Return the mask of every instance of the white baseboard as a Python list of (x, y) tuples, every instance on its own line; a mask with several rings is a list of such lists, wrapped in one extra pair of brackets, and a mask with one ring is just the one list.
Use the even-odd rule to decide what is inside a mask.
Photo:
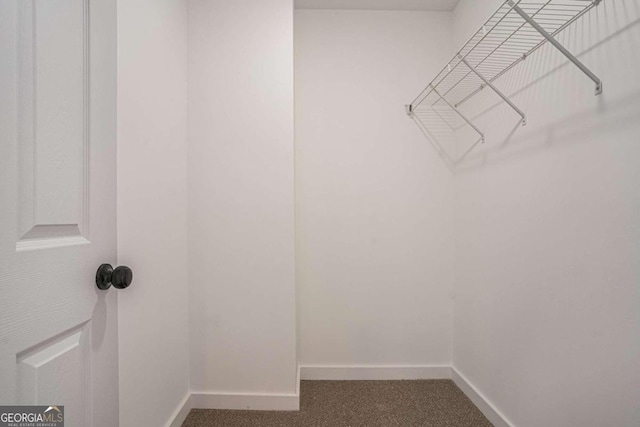
[(180, 427), (185, 420), (189, 412), (192, 408), (191, 401), (191, 393), (187, 391), (187, 393), (170, 418), (170, 420), (165, 427)]
[(192, 408), (205, 409), (253, 410), (286, 411), (299, 411), (299, 394), (274, 394), (232, 393), (198, 392), (192, 392), (191, 399)]
[(180, 427), (192, 408), (205, 409), (299, 411), (299, 388), (300, 380), (391, 380), (440, 379), (451, 379), (479, 409), (495, 427), (515, 427), (512, 423), (463, 375), (454, 367), (426, 365), (420, 366), (386, 365), (382, 366), (362, 365), (343, 366), (323, 365), (299, 365), (296, 394), (270, 394), (195, 392), (186, 395), (175, 411), (166, 427)]
[(453, 366), (451, 369), (451, 378), (454, 382), (465, 394), (479, 409), (492, 424), (496, 427), (513, 427), (514, 425), (464, 376)]
[(412, 366), (404, 365), (356, 365), (346, 366), (324, 365), (300, 365), (300, 378), (303, 380), (402, 380), (431, 379), (451, 379), (451, 369), (449, 366), (427, 365), (416, 365)]

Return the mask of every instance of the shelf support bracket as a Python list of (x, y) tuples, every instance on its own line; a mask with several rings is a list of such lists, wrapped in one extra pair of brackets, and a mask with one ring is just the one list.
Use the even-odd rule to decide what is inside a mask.
[(485, 141), (485, 137), (483, 133), (468, 119), (454, 106), (447, 101), (436, 89), (433, 85), (429, 85), (435, 94), (453, 110), (468, 124), (480, 135), (482, 143), (486, 142)]
[(407, 104), (406, 106), (405, 104), (405, 111), (408, 116), (411, 116), (413, 113), (413, 106), (411, 104)]
[(522, 120), (522, 126), (526, 125), (526, 117), (525, 113), (521, 110), (503, 93), (499, 89), (493, 85), (493, 83), (483, 76), (479, 71), (469, 64), (467, 60), (463, 56), (459, 55), (460, 60), (475, 74), (488, 86), (498, 95), (509, 105), (521, 116)]
[[(572, 62), (596, 84), (595, 95), (598, 95), (602, 93), (602, 81), (593, 73), (579, 60), (561, 44), (543, 28), (530, 16), (525, 12), (512, 0), (507, 0), (507, 2), (512, 8), (518, 14), (566, 57)], [(598, 5), (601, 0), (594, 0), (595, 4)]]

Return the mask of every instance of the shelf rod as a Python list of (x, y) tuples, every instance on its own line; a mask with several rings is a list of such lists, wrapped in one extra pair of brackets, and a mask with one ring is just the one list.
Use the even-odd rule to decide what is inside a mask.
[(451, 104), (442, 96), (440, 94), (435, 88), (432, 84), (430, 84), (432, 91), (437, 95), (467, 123), (468, 124), (481, 136), (482, 143), (484, 143), (485, 139), (484, 134), (469, 120), (454, 106)]
[[(595, 94), (598, 95), (602, 93), (602, 81), (594, 74), (580, 61), (572, 54), (533, 19), (525, 12), (512, 0), (507, 0), (507, 2), (512, 8), (517, 13), (535, 29), (581, 70), (592, 80), (595, 82), (596, 86)], [(596, 5), (600, 1), (596, 0)]]
[(471, 70), (488, 86), (497, 94), (518, 113), (522, 118), (522, 124), (526, 126), (526, 115), (505, 95), (497, 88), (487, 79), (473, 67), (469, 64), (467, 60), (461, 56), (460, 57), (461, 61)]

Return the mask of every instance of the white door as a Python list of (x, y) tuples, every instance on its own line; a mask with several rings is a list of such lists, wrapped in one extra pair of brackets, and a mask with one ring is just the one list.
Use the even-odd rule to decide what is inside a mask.
[(97, 290), (95, 276), (99, 264), (116, 262), (116, 0), (0, 0), (0, 405), (32, 404), (43, 405), (64, 405), (66, 427), (118, 426), (117, 291), (113, 287), (107, 291)]

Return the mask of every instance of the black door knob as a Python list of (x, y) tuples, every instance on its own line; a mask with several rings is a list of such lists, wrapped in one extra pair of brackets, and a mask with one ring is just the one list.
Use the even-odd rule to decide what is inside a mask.
[(132, 270), (126, 266), (120, 266), (114, 269), (110, 264), (102, 264), (98, 269), (96, 275), (96, 284), (99, 289), (104, 290), (109, 289), (112, 285), (117, 289), (125, 289), (132, 283), (133, 275)]

